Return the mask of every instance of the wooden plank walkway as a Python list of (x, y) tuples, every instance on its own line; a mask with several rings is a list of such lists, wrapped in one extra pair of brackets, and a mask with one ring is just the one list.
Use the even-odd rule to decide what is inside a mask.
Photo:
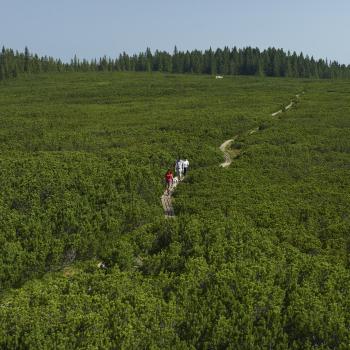
[[(168, 194), (166, 190), (161, 197), (162, 207), (163, 205), (164, 213), (166, 218), (173, 218), (176, 216), (175, 215), (172, 203), (172, 195), (180, 181), (178, 181), (172, 185)], [(183, 181), (184, 177), (180, 180)]]
[(174, 208), (173, 210), (172, 202), (171, 193), (167, 194), (165, 191), (161, 198), (162, 203), (164, 211), (165, 216), (168, 217), (175, 217)]

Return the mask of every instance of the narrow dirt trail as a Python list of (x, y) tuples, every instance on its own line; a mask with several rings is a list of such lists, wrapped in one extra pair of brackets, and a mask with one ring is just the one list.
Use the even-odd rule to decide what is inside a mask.
[[(236, 135), (234, 138), (227, 140), (219, 147), (223, 154), (224, 158), (224, 162), (220, 164), (220, 167), (227, 168), (232, 162), (234, 158), (238, 157), (240, 153), (240, 149), (233, 149), (229, 150), (230, 145), (240, 136)], [(161, 197), (161, 202), (164, 210), (165, 218), (175, 218), (174, 208), (172, 202), (172, 196), (177, 186), (184, 178), (182, 180), (177, 182), (173, 184), (169, 192), (165, 191)], [(292, 100), (285, 108), (271, 114), (273, 117), (283, 112), (292, 108), (295, 103), (296, 102)], [(261, 130), (257, 127), (247, 132), (248, 135), (251, 135)], [(295, 96), (297, 100), (301, 97), (299, 94)]]
[[(282, 113), (284, 112), (282, 111), (286, 111), (293, 107), (293, 106), (295, 103), (296, 102), (292, 100), (289, 105), (287, 105), (284, 109), (284, 110), (282, 109), (275, 112), (270, 115), (273, 116), (273, 117), (278, 115)], [(297, 98), (295, 99), (299, 99), (300, 97), (300, 95), (298, 94), (294, 96)], [(302, 92), (303, 94), (305, 93), (303, 92)]]
[[(223, 154), (224, 158), (224, 162), (220, 164), (220, 167), (224, 167), (225, 168), (229, 166), (232, 162), (234, 158), (235, 158), (240, 154), (240, 150), (238, 149), (228, 150), (229, 147), (239, 135), (237, 135), (232, 139), (227, 140), (219, 147)], [(272, 117), (276, 116), (292, 108), (296, 101), (292, 100), (286, 107), (271, 114)], [(257, 127), (247, 132), (248, 135), (251, 135), (259, 131), (259, 127)], [(299, 93), (294, 97), (298, 100), (300, 97)], [(304, 94), (304, 92), (301, 93)], [(232, 154), (233, 156), (230, 155)]]
[(226, 140), (220, 147), (220, 149), (223, 153), (225, 161), (219, 165), (222, 167), (228, 167), (232, 162), (232, 158), (227, 149), (237, 137), (236, 135), (233, 139)]

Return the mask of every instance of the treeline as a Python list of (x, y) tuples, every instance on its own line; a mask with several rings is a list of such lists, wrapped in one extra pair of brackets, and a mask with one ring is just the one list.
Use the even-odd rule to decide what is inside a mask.
[(24, 53), (16, 51), (11, 49), (7, 49), (3, 47), (0, 54), (0, 80), (5, 80), (11, 78), (16, 78), (18, 75), (34, 73), (49, 72), (65, 71), (69, 68), (69, 64), (64, 64), (61, 60), (46, 56), (40, 57), (36, 54), (31, 54), (26, 46)]
[(211, 49), (203, 51), (196, 50), (190, 51), (179, 51), (176, 46), (172, 54), (157, 50), (153, 53), (149, 48), (144, 52), (138, 54), (130, 55), (124, 52), (114, 59), (105, 56), (97, 60), (96, 59), (89, 61), (85, 59), (81, 60), (75, 56), (69, 63), (65, 63), (60, 60), (45, 56), (41, 57), (35, 54), (31, 54), (27, 47), (23, 53), (9, 49), (3, 47), (0, 56), (0, 80), (16, 77), (20, 74), (47, 72), (76, 72), (99, 71), (154, 71), (174, 73), (216, 74), (229, 75), (255, 75), (260, 76), (329, 79), (350, 78), (350, 65), (339, 64), (338, 62), (321, 59), (317, 60), (307, 55), (287, 52), (281, 49), (271, 48), (261, 51), (257, 48), (248, 47), (241, 49), (224, 47), (215, 51)]

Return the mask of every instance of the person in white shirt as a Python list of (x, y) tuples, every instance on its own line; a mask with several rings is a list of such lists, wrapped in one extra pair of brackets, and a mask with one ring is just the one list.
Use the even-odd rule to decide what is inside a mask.
[(176, 161), (175, 166), (176, 173), (180, 181), (182, 179), (183, 169), (183, 160), (182, 160), (178, 158)]
[(183, 172), (185, 177), (188, 171), (189, 166), (189, 162), (187, 158), (183, 161)]

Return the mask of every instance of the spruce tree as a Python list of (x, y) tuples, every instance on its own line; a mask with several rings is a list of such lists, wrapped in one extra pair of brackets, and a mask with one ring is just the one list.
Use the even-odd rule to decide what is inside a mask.
[(293, 77), (293, 73), (292, 66), (290, 59), (288, 57), (287, 61), (286, 70), (286, 77)]
[(263, 61), (261, 60), (259, 60), (257, 69), (256, 74), (256, 75), (261, 77), (265, 75)]
[(29, 73), (30, 69), (30, 55), (28, 47), (26, 45), (24, 55), (24, 71), (25, 73)]
[(208, 54), (209, 52), (209, 74), (215, 75), (217, 73), (217, 69), (216, 60), (215, 56), (211, 48), (210, 47)]
[(5, 80), (5, 72), (3, 64), (0, 63), (0, 81)]
[(18, 76), (18, 70), (17, 65), (16, 63), (12, 70), (12, 77), (15, 78)]
[(280, 67), (281, 69), (281, 63), (280, 58), (278, 54), (279, 53), (275, 53), (273, 60), (273, 70), (272, 75), (276, 77), (279, 77), (281, 74)]
[(178, 50), (176, 45), (174, 48), (174, 49), (172, 57), (172, 62), (173, 72), (175, 73), (179, 73), (179, 55)]
[(189, 51), (187, 51), (184, 56), (184, 72), (188, 73), (192, 72), (191, 61), (191, 57)]

